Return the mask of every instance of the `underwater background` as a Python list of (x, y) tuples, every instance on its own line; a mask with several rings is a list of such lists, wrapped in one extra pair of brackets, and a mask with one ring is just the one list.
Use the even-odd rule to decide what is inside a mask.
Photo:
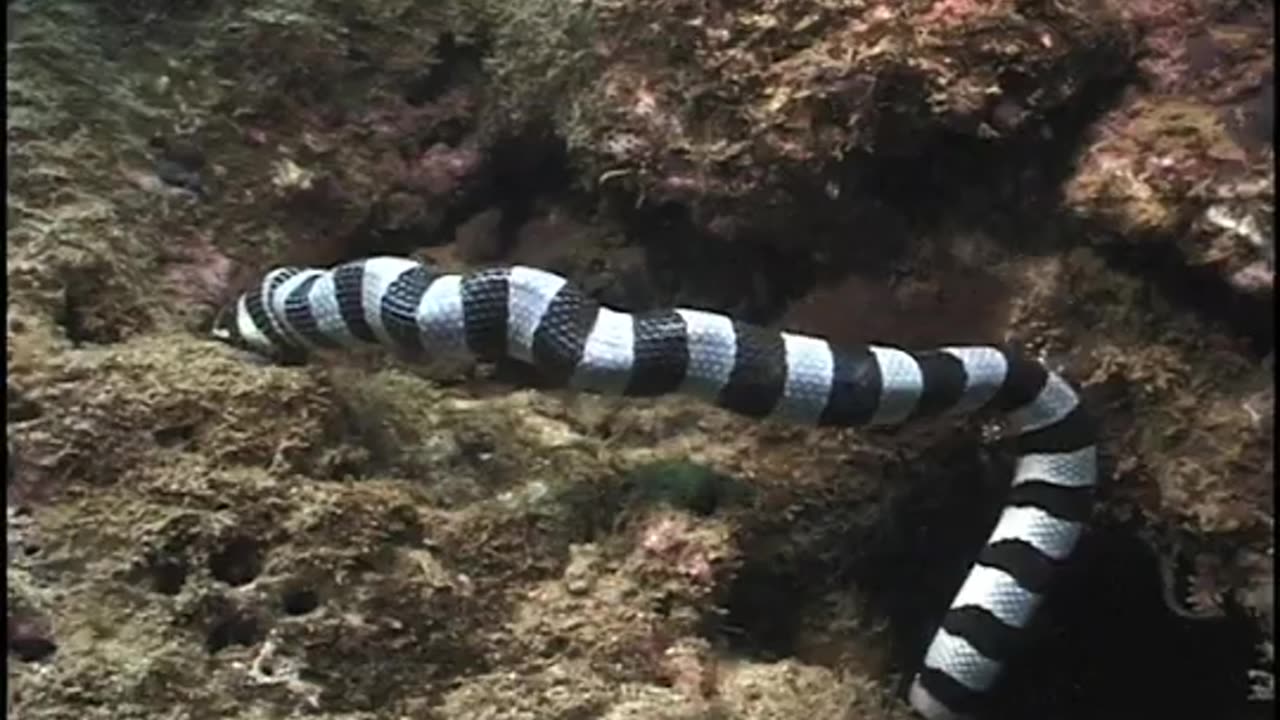
[(900, 692), (999, 510), (1012, 468), (986, 422), (945, 420), (902, 429), (812, 430), (739, 418), (688, 399), (623, 400), (547, 391), (527, 367), (343, 352), (290, 367), (251, 362), (208, 338), (216, 314), (272, 266), (333, 264), (379, 254), (407, 256), (452, 271), (518, 262), (567, 275), (599, 301), (632, 311), (685, 305), (850, 343), (1011, 345), (1070, 377), (1101, 424), (1102, 481), (1092, 527), (992, 699), (986, 718), (1260, 719), (1274, 714), (1274, 4), (1257, 0), (732, 0), (398, 0), (128, 1), (12, 0), (7, 3), (7, 711), (23, 720), (248, 718), (563, 720), (911, 719)]

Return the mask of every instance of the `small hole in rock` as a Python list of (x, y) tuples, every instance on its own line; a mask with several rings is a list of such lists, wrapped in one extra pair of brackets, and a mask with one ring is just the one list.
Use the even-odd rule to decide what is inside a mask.
[(287, 592), (283, 595), (282, 602), (285, 612), (290, 615), (304, 615), (311, 612), (319, 606), (319, 596), (315, 591), (308, 589), (295, 589)]
[(206, 648), (210, 654), (214, 654), (232, 645), (240, 645), (246, 647), (251, 647), (263, 639), (264, 635), (263, 629), (256, 618), (236, 616), (224, 620), (215, 624), (210, 630), (206, 640)]
[(41, 406), (36, 402), (30, 399), (23, 393), (9, 385), (7, 395), (7, 407), (9, 412), (8, 421), (15, 423), (26, 422), (41, 418), (43, 410)]
[(187, 444), (194, 438), (194, 427), (190, 425), (184, 425), (175, 427), (162, 428), (153, 432), (153, 437), (156, 443), (163, 447), (173, 447)]
[(10, 618), (8, 622), (8, 650), (20, 660), (27, 662), (35, 662), (47, 658), (57, 650), (57, 645), (40, 627), (38, 623)]
[(66, 338), (77, 348), (87, 339), (85, 329), (84, 306), (84, 300), (81, 293), (68, 289), (64, 294), (62, 306), (57, 314), (55, 320), (63, 329)]
[(232, 540), (221, 550), (210, 557), (209, 568), (214, 578), (234, 586), (243, 585), (253, 580), (261, 572), (262, 564), (261, 546), (257, 542), (247, 538), (240, 537)]
[(548, 639), (541, 653), (543, 657), (552, 657), (560, 654), (564, 652), (568, 646), (569, 640), (561, 636), (556, 636)]
[(673, 598), (664, 595), (657, 600), (653, 608), (655, 613), (659, 616), (664, 618), (669, 617), (673, 607)]
[(20, 660), (28, 662), (35, 662), (46, 658), (53, 654), (57, 648), (56, 644), (51, 639), (38, 636), (26, 636), (9, 639), (9, 648)]
[(165, 595), (177, 595), (185, 583), (188, 573), (188, 566), (183, 562), (171, 559), (163, 559), (153, 563), (150, 569), (151, 573), (152, 584), (155, 591)]

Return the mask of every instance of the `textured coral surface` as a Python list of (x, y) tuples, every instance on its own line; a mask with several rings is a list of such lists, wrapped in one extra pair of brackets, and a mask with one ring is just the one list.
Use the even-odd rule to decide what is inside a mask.
[(266, 267), (396, 252), (454, 268), (520, 261), (568, 274), (599, 299), (634, 310), (681, 302), (851, 342), (1015, 344), (1071, 376), (1102, 421), (1105, 476), (1094, 530), (1046, 606), (1034, 646), (1012, 664), (990, 718), (1268, 718), (1273, 711), (1273, 5), (1257, 1), (1021, 2), (818, 0), (579, 2), (568, 0), (117, 2), (14, 0), (8, 4), (7, 430), (9, 710), (31, 720), (95, 718), (876, 719), (911, 717), (897, 693), (993, 518), (1011, 468), (990, 427), (976, 422), (887, 431), (815, 431), (749, 422), (679, 399), (627, 402), (540, 392), (526, 369), (440, 358), (414, 365), (373, 352), (321, 357), (302, 367), (271, 367), (206, 339), (215, 312)]

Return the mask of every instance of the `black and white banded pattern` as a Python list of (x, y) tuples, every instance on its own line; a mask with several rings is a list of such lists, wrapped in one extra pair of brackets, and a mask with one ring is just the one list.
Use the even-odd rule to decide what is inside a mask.
[(687, 392), (742, 415), (826, 426), (893, 425), (928, 416), (993, 411), (1004, 414), (1019, 455), (1007, 505), (943, 619), (908, 693), (911, 704), (927, 719), (960, 718), (974, 712), (1016, 649), (1057, 568), (1070, 557), (1089, 515), (1096, 470), (1094, 430), (1073, 389), (1063, 379), (1026, 357), (991, 347), (948, 347), (921, 353), (874, 345), (835, 348), (820, 338), (763, 329), (712, 312), (679, 309), (630, 314), (600, 306), (560, 276), (529, 267), (492, 268), (467, 274), (436, 274), (422, 264), (401, 258), (375, 257), (328, 269), (286, 268), (275, 269), (217, 320), (214, 337), (270, 357), (303, 357), (310, 350), (376, 343), (408, 354), (466, 352), (486, 361), (512, 357), (532, 364), (557, 384), (586, 391), (645, 397)]

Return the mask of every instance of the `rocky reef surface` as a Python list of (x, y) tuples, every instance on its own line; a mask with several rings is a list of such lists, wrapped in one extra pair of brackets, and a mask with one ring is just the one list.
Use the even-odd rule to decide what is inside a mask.
[(1102, 421), (1105, 474), (1095, 528), (1044, 612), (1036, 643), (1005, 677), (990, 717), (1270, 717), (1273, 702), (1274, 5), (1260, 1), (680, 0), (559, 0), (123, 2), (14, 0), (8, 4), (7, 624), (10, 713), (21, 718), (609, 718), (911, 718), (897, 693), (997, 510), (1010, 466), (981, 423), (879, 431), (815, 431), (754, 423), (681, 399), (633, 402), (542, 392), (522, 368), (403, 364), (377, 353), (318, 358), (303, 368), (264, 367), (206, 339), (214, 312), (270, 265), (325, 264), (377, 253), (408, 254), (452, 269), (521, 261), (570, 275), (602, 301), (633, 309), (685, 303), (842, 340), (907, 344), (1012, 343), (1072, 377)]

